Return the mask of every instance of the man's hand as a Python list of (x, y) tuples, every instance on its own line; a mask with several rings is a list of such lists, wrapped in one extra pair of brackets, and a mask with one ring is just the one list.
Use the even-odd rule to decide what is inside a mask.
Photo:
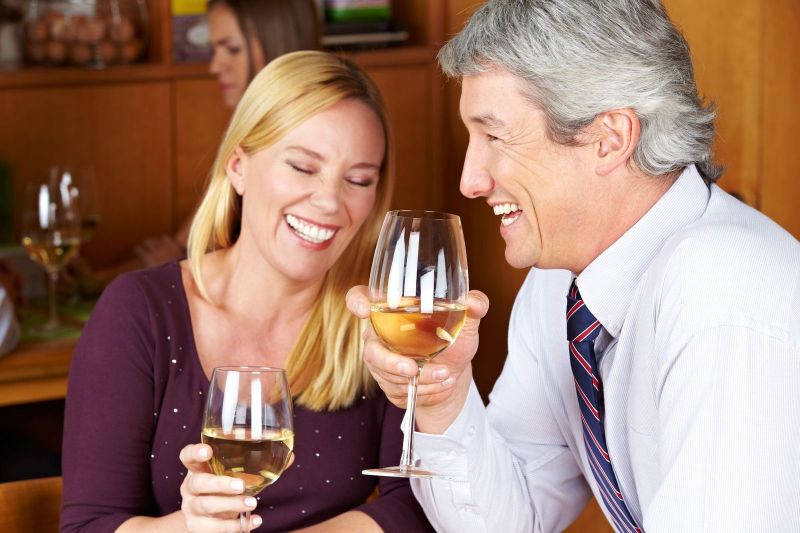
[[(478, 291), (470, 291), (467, 301), (467, 319), (456, 342), (425, 365), (419, 377), (416, 416), (417, 428), (422, 432), (438, 434), (443, 433), (460, 413), (466, 399), (471, 381), (471, 361), (477, 350), (479, 338), (478, 332), (480, 321), (489, 309), (489, 301), (485, 294)], [(370, 327), (365, 333), (364, 359), (370, 371), (390, 401), (402, 409), (406, 406), (408, 380), (417, 373), (418, 367), (414, 359), (393, 352), (387, 349)], [(349, 291), (346, 297), (349, 310), (360, 318), (368, 318), (370, 306), (367, 286), (356, 286)]]

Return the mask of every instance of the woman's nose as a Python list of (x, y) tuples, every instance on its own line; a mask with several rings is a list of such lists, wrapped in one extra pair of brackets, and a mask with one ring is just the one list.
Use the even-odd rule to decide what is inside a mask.
[(326, 214), (332, 214), (337, 212), (341, 206), (343, 190), (338, 184), (331, 183), (327, 183), (320, 181), (319, 185), (310, 197), (310, 202), (312, 206)]

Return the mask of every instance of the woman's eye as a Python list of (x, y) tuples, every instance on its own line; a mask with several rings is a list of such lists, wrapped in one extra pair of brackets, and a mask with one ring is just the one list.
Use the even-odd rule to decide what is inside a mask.
[(303, 174), (310, 175), (314, 173), (314, 170), (310, 168), (294, 163), (288, 161), (289, 166), (295, 171)]
[(369, 187), (376, 181), (368, 178), (366, 179), (362, 179), (352, 178), (346, 180), (352, 185), (364, 188)]
[(232, 55), (234, 55), (238, 54), (241, 50), (241, 48), (239, 47), (229, 47), (228, 49), (228, 53)]

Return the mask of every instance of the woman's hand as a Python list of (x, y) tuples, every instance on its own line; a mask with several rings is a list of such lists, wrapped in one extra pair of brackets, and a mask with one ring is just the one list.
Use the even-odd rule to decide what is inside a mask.
[[(213, 475), (208, 464), (212, 454), (212, 448), (204, 443), (185, 446), (180, 453), (180, 460), (187, 469), (187, 474), (181, 486), (182, 504), (181, 510), (185, 518), (187, 530), (191, 532), (227, 532), (236, 533), (240, 532), (239, 513), (253, 510), (257, 504), (256, 498), (244, 495), (244, 481), (233, 477)], [(261, 525), (262, 519), (257, 515), (250, 515), (251, 529)]]
[[(443, 433), (462, 410), (471, 382), (471, 361), (477, 350), (479, 338), (478, 332), (480, 321), (489, 309), (489, 300), (481, 291), (470, 291), (467, 300), (467, 319), (457, 340), (433, 360), (425, 365), (419, 376), (416, 412), (417, 427), (421, 431), (431, 433)], [(408, 380), (417, 372), (418, 367), (414, 359), (389, 351), (370, 327), (364, 335), (364, 360), (373, 376), (390, 401), (399, 407), (406, 408)], [(352, 313), (361, 318), (369, 318), (368, 288), (364, 286), (357, 286), (349, 290), (346, 298), (348, 307)]]

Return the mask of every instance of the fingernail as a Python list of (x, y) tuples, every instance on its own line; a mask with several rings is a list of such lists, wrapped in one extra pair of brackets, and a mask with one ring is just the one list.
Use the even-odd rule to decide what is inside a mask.
[(241, 493), (244, 489), (244, 484), (243, 480), (239, 479), (236, 479), (231, 482), (231, 488), (236, 491)]
[(208, 450), (206, 447), (202, 447), (198, 450), (197, 454), (200, 459), (207, 459), (208, 457)]
[(454, 385), (455, 381), (455, 379), (451, 377), (449, 378), (448, 378), (442, 382), (442, 386), (449, 388), (450, 387)]
[(435, 370), (434, 370), (432, 374), (433, 379), (440, 380), (444, 380), (448, 378), (449, 374), (448, 370), (444, 368), (439, 368)]
[(367, 305), (363, 302), (359, 302), (357, 305), (357, 313), (362, 316), (368, 313)]
[(257, 504), (257, 500), (253, 497), (249, 496), (244, 499), (244, 503), (247, 507), (254, 508), (255, 508)]
[(252, 515), (251, 517), (252, 519), (253, 527), (258, 527), (262, 524), (262, 520), (260, 516), (258, 515)]

